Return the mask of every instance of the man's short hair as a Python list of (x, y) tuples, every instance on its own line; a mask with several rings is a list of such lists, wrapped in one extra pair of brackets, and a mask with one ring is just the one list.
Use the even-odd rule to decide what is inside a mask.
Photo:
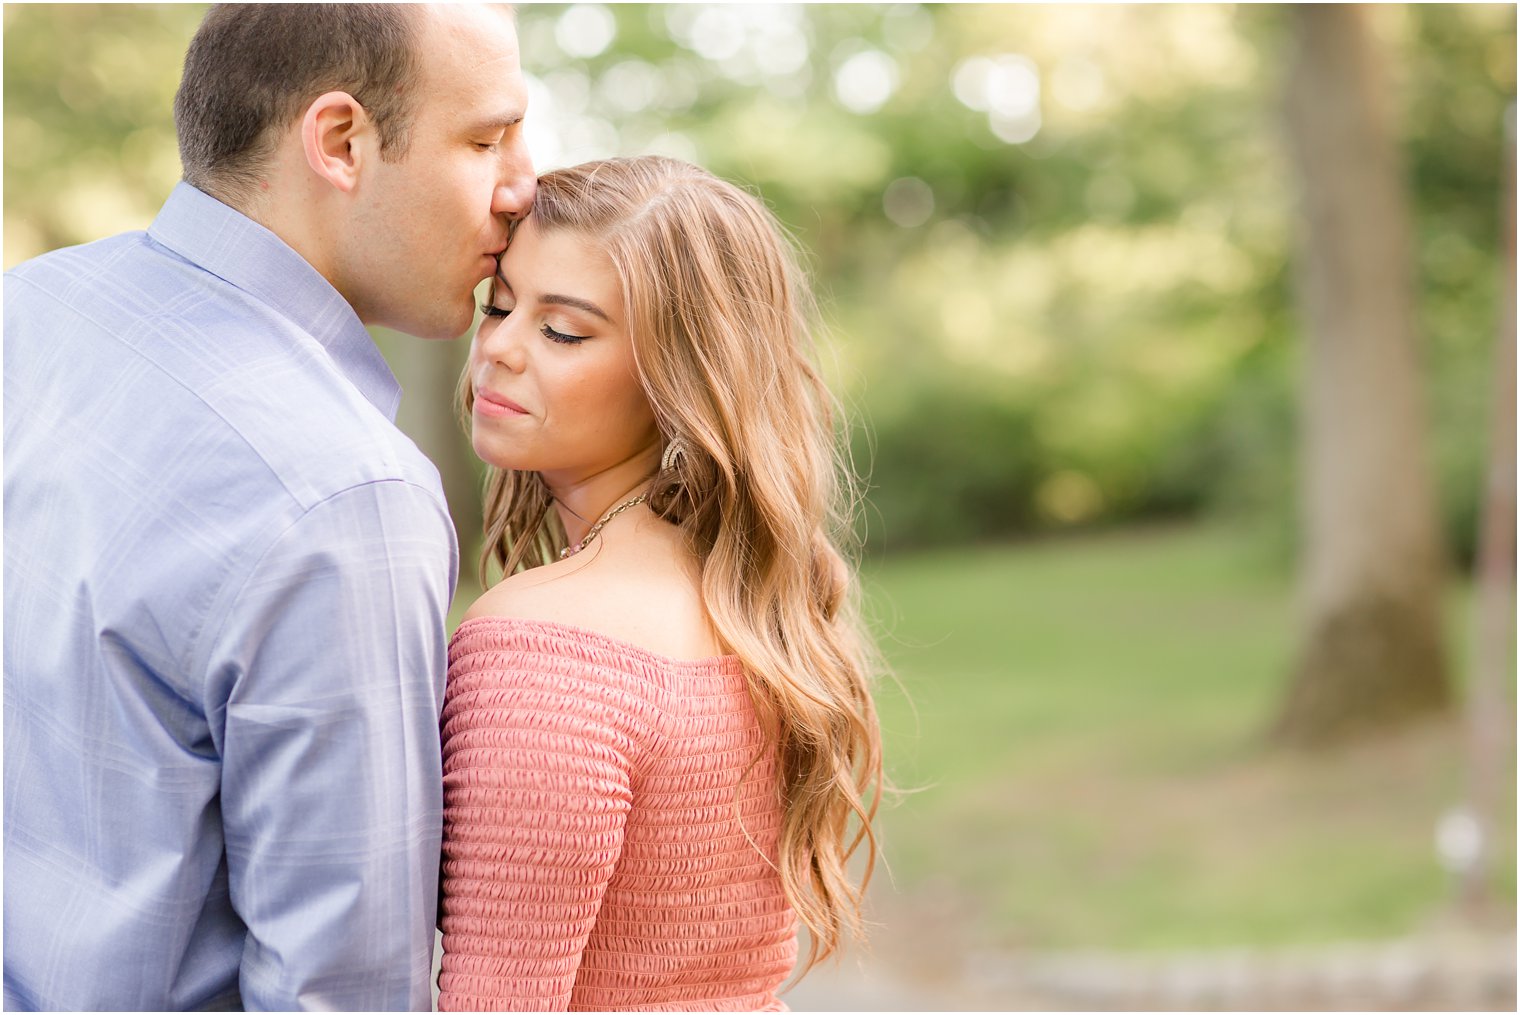
[(347, 91), (362, 105), (377, 128), (383, 158), (394, 160), (405, 156), (420, 72), (417, 56), (418, 12), (413, 5), (363, 4), (226, 4), (212, 6), (189, 45), (174, 111), (185, 181), (231, 204), (251, 195), (272, 154), (278, 132), (299, 116), (313, 99), (330, 90)]

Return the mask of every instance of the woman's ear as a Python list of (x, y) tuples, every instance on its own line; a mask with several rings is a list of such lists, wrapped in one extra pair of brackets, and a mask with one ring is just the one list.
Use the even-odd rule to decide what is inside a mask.
[(301, 138), (307, 162), (313, 172), (342, 192), (349, 193), (357, 186), (359, 173), (367, 155), (368, 144), (373, 137), (372, 123), (362, 105), (346, 91), (330, 91), (316, 98), (307, 108), (301, 123)]

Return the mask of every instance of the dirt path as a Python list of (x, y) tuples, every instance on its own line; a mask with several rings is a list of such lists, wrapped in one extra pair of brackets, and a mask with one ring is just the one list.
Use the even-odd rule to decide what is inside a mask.
[(827, 963), (815, 968), (794, 988), (782, 995), (782, 1000), (797, 1012), (870, 1011), (940, 1011), (1031, 1010), (1040, 1007), (1031, 997), (1016, 997), (1013, 992), (999, 1000), (953, 984), (937, 984), (909, 978), (881, 961), (853, 961), (844, 958), (839, 964)]
[(1376, 1011), (1514, 1011), (1516, 1007), (1516, 941), (1513, 935), (1444, 934), (1425, 938), (1295, 949), (1198, 951), (1140, 956), (1110, 953), (979, 954), (936, 975), (878, 958), (821, 966), (783, 998), (796, 1011), (975, 1011), (979, 1010), (1204, 1011), (1269, 1010)]

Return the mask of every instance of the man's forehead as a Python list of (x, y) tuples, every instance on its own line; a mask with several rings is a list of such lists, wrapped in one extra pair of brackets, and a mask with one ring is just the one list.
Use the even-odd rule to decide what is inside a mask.
[(509, 5), (497, 4), (419, 4), (424, 46), (440, 44), (492, 50), (507, 49), (515, 59), (518, 50), (515, 13)]
[(424, 89), (436, 99), (442, 99), (455, 113), (448, 119), (464, 119), (484, 125), (508, 125), (522, 118), (527, 100), (526, 88), (518, 57), (518, 47), (513, 19), (501, 5), (427, 5), (419, 55)]

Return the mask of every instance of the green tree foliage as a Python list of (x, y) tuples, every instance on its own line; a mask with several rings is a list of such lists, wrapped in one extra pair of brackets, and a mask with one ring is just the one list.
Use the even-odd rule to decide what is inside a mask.
[(148, 223), (180, 174), (171, 109), (185, 47), (204, 10), (202, 6), (81, 5), (11, 6), (4, 7), (4, 149), (5, 267), (57, 246), (84, 242)]
[[(826, 307), (825, 365), (856, 414), (856, 459), (871, 470), (870, 539), (878, 548), (964, 541), (1161, 514), (1224, 509), (1290, 519), (1297, 325), (1290, 298), (1291, 218), (1278, 107), (1285, 61), (1281, 12), (1271, 8), (969, 5), (587, 5), (523, 5), (519, 17), (536, 157), (543, 168), (598, 156), (656, 151), (688, 157), (760, 191), (806, 249)], [(1471, 548), (1496, 310), (1495, 250), (1503, 112), (1514, 96), (1514, 8), (1498, 6), (1381, 7), (1376, 20), (1398, 68), (1397, 108), (1415, 197), (1426, 349), (1447, 528), (1465, 557)], [(199, 7), (10, 7), (5, 8), (6, 265), (44, 249), (146, 224), (176, 176), (169, 102)]]

